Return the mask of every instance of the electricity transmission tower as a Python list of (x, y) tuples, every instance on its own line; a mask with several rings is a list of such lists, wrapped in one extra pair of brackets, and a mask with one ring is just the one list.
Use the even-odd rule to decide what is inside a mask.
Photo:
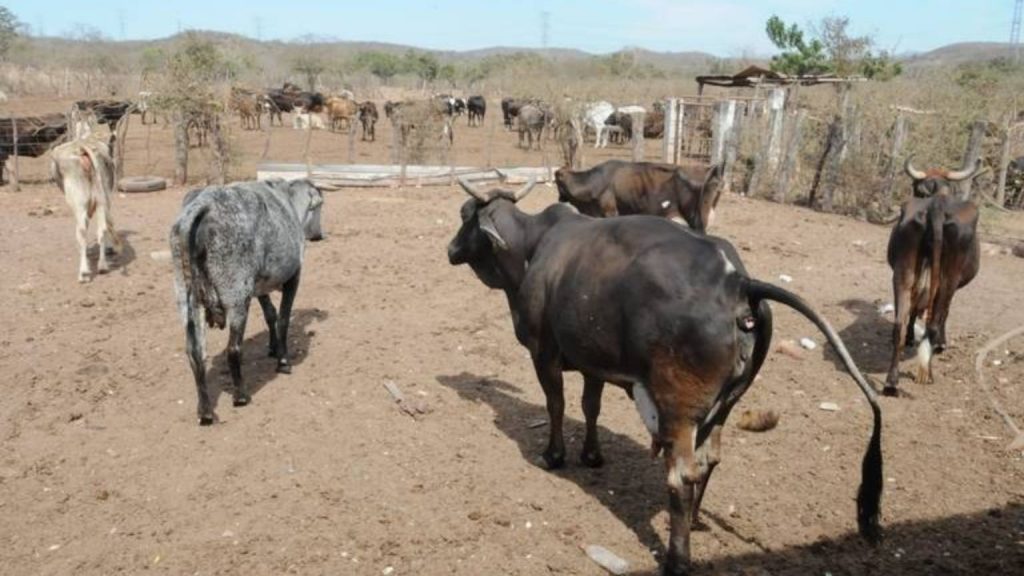
[[(540, 15), (541, 17), (541, 42), (542, 48), (547, 48), (549, 39), (550, 17), (550, 12), (546, 11), (542, 11)], [(1018, 0), (1019, 3), (1024, 0)]]
[(1015, 0), (1012, 24), (1011, 23), (1010, 46), (1011, 55), (1014, 62), (1019, 62), (1020, 56), (1020, 38), (1022, 14), (1022, 9), (1024, 9), (1024, 0)]

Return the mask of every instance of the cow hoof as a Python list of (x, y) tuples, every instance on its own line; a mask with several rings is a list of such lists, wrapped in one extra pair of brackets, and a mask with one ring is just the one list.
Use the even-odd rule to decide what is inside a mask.
[(892, 397), (899, 397), (900, 393), (898, 388), (893, 385), (886, 385), (882, 391), (883, 396)]
[(663, 567), (662, 572), (662, 576), (687, 576), (689, 573), (688, 566), (688, 562), (675, 559), (670, 556)]
[(268, 346), (268, 351), (267, 356), (270, 357), (276, 357), (277, 355), (276, 350), (274, 346)]
[(599, 451), (593, 452), (582, 452), (580, 459), (581, 463), (586, 466), (592, 468), (599, 468), (603, 466), (604, 462), (603, 457)]
[(286, 362), (279, 362), (276, 369), (277, 373), (286, 374), (292, 374), (292, 369), (291, 365)]
[(247, 395), (242, 396), (238, 396), (234, 397), (233, 402), (233, 406), (238, 407), (243, 407), (249, 405), (251, 402), (251, 397)]
[(209, 426), (213, 425), (215, 420), (213, 416), (201, 416), (199, 419), (199, 426)]
[(695, 518), (691, 523), (691, 531), (701, 531), (701, 532), (710, 530), (709, 526), (701, 520)]
[(554, 454), (545, 452), (542, 456), (545, 466), (549, 470), (561, 469), (565, 464), (565, 458), (564, 454)]

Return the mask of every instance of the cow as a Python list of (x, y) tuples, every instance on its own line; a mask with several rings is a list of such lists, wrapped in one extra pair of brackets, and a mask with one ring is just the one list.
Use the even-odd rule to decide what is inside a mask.
[(108, 124), (112, 131), (122, 117), (129, 113), (135, 108), (135, 104), (130, 101), (104, 100), (82, 100), (75, 102), (74, 107), (84, 112), (89, 111), (95, 113), (96, 121), (100, 124)]
[[(633, 128), (632, 123), (634, 114), (646, 114), (646, 110), (643, 107), (635, 105), (630, 105), (617, 108), (614, 111), (605, 121), (606, 127), (612, 128), (608, 139), (613, 143), (624, 144), (633, 139)], [(617, 126), (619, 130), (613, 130)]]
[(326, 125), (322, 117), (318, 114), (309, 112), (302, 108), (296, 108), (293, 118), (293, 128), (297, 130), (324, 130)]
[(251, 91), (237, 86), (232, 86), (229, 98), (229, 109), (239, 114), (243, 130), (254, 130), (261, 129), (261, 118), (263, 111), (263, 107), (257, 95)]
[(136, 100), (135, 105), (132, 110), (132, 114), (139, 114), (141, 118), (141, 122), (144, 126), (151, 122), (147, 122), (147, 118), (151, 116), (154, 124), (156, 123), (155, 113), (151, 109), (151, 101), (155, 95), (150, 91), (140, 91)]
[(822, 331), (867, 399), (873, 415), (873, 429), (864, 460), (856, 513), (861, 534), (874, 541), (879, 535), (879, 513), (882, 488), (881, 416), (874, 388), (865, 380), (833, 328), (796, 294), (749, 277), (734, 247), (723, 239), (699, 235), (665, 219), (643, 215), (595, 220), (558, 203), (533, 216), (518, 209), (515, 203), (529, 191), (532, 182), (515, 193), (505, 190), (481, 191), (462, 178), (460, 184), (472, 197), (461, 208), (462, 225), (447, 247), (451, 265), (467, 264), (486, 287), (505, 291), (517, 340), (528, 350), (545, 396), (549, 419), (549, 442), (541, 457), (548, 468), (559, 468), (565, 463), (563, 371), (578, 371), (584, 376), (583, 407), (587, 425), (580, 461), (591, 468), (604, 464), (596, 431), (605, 382), (624, 388), (635, 403), (651, 436), (654, 455), (664, 452), (669, 497), (670, 537), (664, 574), (687, 573), (691, 524), (695, 523), (711, 473), (719, 461), (722, 427), (731, 410), (754, 380), (770, 348), (772, 317), (767, 301), (776, 301), (801, 313)]
[[(270, 336), (269, 353), (277, 359), (277, 373), (291, 373), (287, 344), (290, 316), (302, 269), (305, 239), (310, 235), (308, 227), (320, 211), (323, 200), (322, 192), (308, 180), (273, 180), (264, 182), (244, 182), (195, 190), (187, 196), (169, 235), (178, 308), (186, 331), (186, 350), (197, 387), (199, 425), (206, 426), (215, 423), (214, 403), (207, 385), (204, 354), (205, 344), (205, 324), (221, 329), (229, 327), (227, 358), (234, 390), (234, 407), (247, 406), (251, 400), (241, 374), (242, 345), (251, 297), (256, 296), (263, 311)], [(272, 304), (269, 293), (282, 291), (279, 314)]]
[[(608, 134), (605, 122), (614, 111), (614, 107), (609, 103), (605, 101), (600, 101), (587, 104), (581, 109), (581, 116), (578, 122), (578, 130), (584, 130), (590, 127), (595, 133), (595, 143), (594, 148), (602, 148), (607, 146), (608, 142)], [(581, 142), (583, 141), (582, 134), (577, 138)]]
[(517, 98), (506, 97), (501, 100), (501, 105), (505, 129), (512, 130), (513, 126), (512, 122), (516, 119), (522, 106), (529, 104), (537, 104), (541, 103), (537, 99)]
[(271, 126), (273, 126), (273, 120), (276, 116), (279, 125), (283, 126), (282, 113), (291, 113), (294, 109), (293, 96), (280, 89), (268, 89), (265, 93), (264, 107), (270, 109), (268, 110)]
[(925, 321), (925, 331), (917, 349), (918, 383), (932, 382), (931, 362), (933, 354), (941, 353), (946, 348), (946, 324), (954, 292), (970, 283), (978, 273), (980, 264), (980, 243), (977, 231), (979, 214), (977, 206), (972, 201), (956, 199), (953, 186), (977, 175), (980, 164), (957, 171), (936, 170), (920, 171), (914, 167), (909, 157), (904, 164), (905, 171), (912, 180), (912, 197), (902, 205), (899, 218), (891, 232), (887, 250), (888, 263), (893, 272), (893, 286), (895, 306), (895, 322), (892, 335), (893, 351), (890, 367), (883, 394), (898, 396), (899, 364), (905, 343), (908, 347), (914, 344), (916, 320), (920, 317)]
[(560, 201), (571, 204), (582, 214), (595, 217), (609, 217), (621, 215), (646, 214), (684, 221), (691, 229), (702, 233), (713, 224), (721, 189), (721, 171), (718, 165), (710, 167), (700, 180), (695, 181), (675, 165), (657, 163), (610, 160), (587, 170), (573, 171), (565, 165), (554, 173)]
[(365, 101), (359, 104), (358, 113), (358, 117), (362, 127), (362, 141), (375, 141), (375, 125), (379, 117), (377, 108), (374, 102), (370, 101)]
[(449, 148), (453, 143), (453, 121), (446, 111), (445, 101), (436, 98), (429, 100), (410, 100), (399, 102), (385, 102), (385, 113), (391, 121), (393, 129), (399, 131), (401, 139), (401, 146), (407, 146), (409, 135), (415, 130), (425, 129), (429, 131), (437, 130), (440, 134), (440, 139), (447, 142)]
[(546, 111), (539, 106), (532, 104), (528, 104), (523, 106), (519, 109), (517, 117), (518, 133), (518, 146), (522, 148), (525, 140), (527, 150), (532, 149), (535, 141), (537, 150), (541, 149), (542, 138), (547, 121), (550, 119), (550, 112)]
[(486, 101), (484, 97), (480, 95), (474, 95), (467, 98), (468, 124), (470, 126), (480, 126), (484, 122), (486, 111)]
[(49, 152), (57, 142), (64, 138), (68, 130), (68, 122), (65, 114), (48, 114), (43, 116), (25, 117), (16, 117), (0, 119), (0, 185), (5, 184), (6, 160), (11, 156), (16, 156), (37, 158)]
[(339, 131), (344, 124), (347, 130), (352, 130), (352, 121), (357, 115), (359, 106), (357, 102), (343, 97), (329, 97), (324, 103), (324, 108), (326, 111), (331, 131)]
[[(79, 283), (90, 280), (91, 271), (87, 254), (89, 244), (87, 236), (90, 221), (95, 216), (98, 248), (97, 273), (104, 274), (110, 269), (107, 259), (108, 246), (107, 239), (112, 240), (115, 253), (122, 251), (122, 242), (115, 229), (111, 211), (111, 198), (114, 186), (114, 165), (108, 145), (95, 135), (89, 121), (80, 121), (77, 109), (72, 115), (74, 125), (79, 128), (72, 140), (56, 147), (50, 152), (50, 176), (63, 193), (75, 220), (77, 241), (79, 246)], [(91, 113), (87, 114), (94, 122), (96, 117)]]

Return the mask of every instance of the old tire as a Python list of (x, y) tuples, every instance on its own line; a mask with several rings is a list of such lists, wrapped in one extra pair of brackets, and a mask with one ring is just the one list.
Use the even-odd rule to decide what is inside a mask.
[(145, 176), (127, 177), (120, 180), (118, 187), (121, 191), (129, 193), (142, 192), (152, 192), (166, 189), (167, 185), (166, 179), (157, 177)]

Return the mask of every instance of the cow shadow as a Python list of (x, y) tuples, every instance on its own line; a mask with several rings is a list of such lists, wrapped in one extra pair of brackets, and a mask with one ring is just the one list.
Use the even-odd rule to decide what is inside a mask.
[[(1019, 574), (1024, 566), (1024, 546), (1020, 545), (1020, 535), (1024, 530), (1024, 503), (1008, 502), (1001, 506), (972, 513), (922, 521), (905, 522), (883, 527), (884, 539), (877, 547), (870, 546), (855, 532), (806, 544), (721, 558), (695, 564), (691, 573), (695, 576), (707, 576), (725, 574), (770, 574), (774, 576), (802, 576), (808, 574), (882, 574), (889, 576), (917, 576), (927, 574), (971, 575), (976, 574)], [(659, 571), (633, 571), (630, 576), (659, 576)]]
[[(254, 302), (250, 309), (247, 325), (250, 329), (255, 324), (261, 328), (259, 332), (246, 338), (243, 343), (242, 356), (242, 377), (250, 394), (254, 397), (280, 375), (276, 370), (276, 359), (268, 355), (269, 333), (259, 306)], [(312, 325), (325, 320), (329, 315), (327, 311), (314, 308), (293, 311), (290, 323), (288, 340), (289, 358), (294, 372), (298, 372), (307, 355), (311, 342), (317, 335), (316, 331), (307, 329)], [(207, 373), (207, 380), (210, 390), (213, 407), (215, 413), (222, 393), (229, 394), (233, 391), (225, 346), (210, 362)]]
[[(887, 372), (891, 358), (891, 347), (892, 321), (879, 313), (877, 305), (862, 299), (848, 299), (839, 303), (842, 307), (855, 315), (855, 321), (837, 332), (846, 346), (851, 357), (862, 372), (883, 374)], [(824, 354), (826, 359), (832, 362), (838, 370), (846, 371), (841, 359), (830, 346), (826, 346)]]
[[(578, 460), (585, 428), (582, 421), (573, 418), (567, 413), (564, 423), (567, 451), (565, 468), (549, 472), (574, 483), (615, 515), (621, 522), (632, 530), (643, 545), (663, 558), (666, 549), (658, 533), (652, 526), (653, 518), (666, 509), (667, 495), (662, 464), (649, 458), (650, 448), (623, 434), (617, 433), (599, 425), (599, 435), (605, 462), (602, 468), (593, 469), (583, 466)], [(547, 443), (548, 431), (547, 426), (531, 428), (531, 424), (547, 420), (546, 408), (519, 398), (520, 388), (501, 380), (464, 373), (455, 375), (443, 375), (436, 378), (440, 384), (454, 391), (462, 398), (474, 403), (485, 403), (494, 410), (496, 427), (516, 443), (524, 459), (543, 468), (539, 457)], [(626, 394), (615, 387), (608, 386), (603, 397), (605, 404)], [(702, 518), (715, 520), (705, 513)]]
[[(107, 248), (107, 259), (109, 267), (108, 273), (112, 273), (119, 270), (122, 275), (128, 275), (128, 266), (136, 260), (137, 256), (136, 252), (129, 239), (129, 238), (138, 234), (130, 230), (119, 230), (116, 232), (121, 242), (121, 251), (117, 253), (113, 252), (112, 248)], [(98, 244), (91, 244), (87, 250), (87, 257), (90, 263), (91, 269), (95, 270), (98, 262), (100, 248)]]

